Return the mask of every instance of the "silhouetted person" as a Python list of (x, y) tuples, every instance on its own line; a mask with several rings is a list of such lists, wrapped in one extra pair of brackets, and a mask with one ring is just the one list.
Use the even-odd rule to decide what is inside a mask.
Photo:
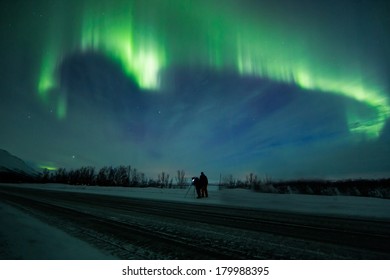
[(208, 179), (206, 175), (202, 172), (201, 171), (200, 179), (199, 177), (201, 192), (201, 196), (204, 197), (208, 197), (208, 193), (207, 189), (208, 183)]
[(201, 190), (200, 179), (197, 177), (192, 177), (192, 183), (195, 187), (197, 195), (197, 198), (201, 198)]

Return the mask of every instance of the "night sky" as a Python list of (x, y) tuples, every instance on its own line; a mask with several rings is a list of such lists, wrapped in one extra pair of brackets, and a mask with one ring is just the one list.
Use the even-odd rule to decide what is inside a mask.
[(151, 177), (162, 171), (175, 175), (177, 169), (184, 169), (189, 177), (204, 171), (212, 180), (228, 174), (241, 178), (251, 172), (274, 179), (317, 178), (374, 178), (390, 176), (390, 6), (389, 1), (355, 0), (272, 0), (267, 1), (243, 0), (136, 0), (130, 1), (94, 0), (32, 0), (1, 1), (1, 9), (0, 138), (0, 147), (41, 168), (77, 168), (82, 166), (129, 165)]

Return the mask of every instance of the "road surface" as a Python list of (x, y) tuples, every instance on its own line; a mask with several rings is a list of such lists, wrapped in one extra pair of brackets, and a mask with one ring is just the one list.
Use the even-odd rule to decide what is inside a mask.
[(141, 199), (84, 193), (66, 192), (55, 190), (42, 190), (30, 188), (18, 188), (2, 185), (0, 189), (0, 200), (22, 209), (51, 225), (55, 226), (89, 243), (103, 251), (122, 259), (390, 259), (390, 220), (334, 217), (220, 206)]

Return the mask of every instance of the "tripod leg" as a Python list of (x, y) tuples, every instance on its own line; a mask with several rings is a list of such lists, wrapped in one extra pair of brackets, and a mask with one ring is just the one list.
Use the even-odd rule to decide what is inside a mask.
[(191, 188), (191, 187), (190, 185), (185, 195), (185, 199), (186, 198)]

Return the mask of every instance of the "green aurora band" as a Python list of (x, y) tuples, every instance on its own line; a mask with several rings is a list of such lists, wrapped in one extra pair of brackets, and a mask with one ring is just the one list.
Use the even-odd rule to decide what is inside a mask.
[[(81, 49), (85, 51), (91, 50), (100, 51), (104, 53), (121, 64), (126, 74), (135, 78), (139, 87), (146, 89), (157, 89), (159, 84), (158, 79), (158, 73), (164, 66), (164, 51), (154, 39), (151, 34), (140, 34), (133, 31), (133, 22), (129, 5), (125, 5), (115, 10), (110, 10), (109, 6), (104, 8), (99, 11), (91, 10), (87, 11), (83, 20), (81, 39)], [(102, 17), (97, 15), (105, 15)]]
[[(275, 10), (269, 15), (268, 7), (256, 12), (243, 8), (239, 5), (240, 1), (226, 0), (223, 6), (217, 1), (190, 1), (186, 0), (156, 1), (86, 1), (80, 10), (73, 10), (75, 19), (73, 34), (66, 44), (57, 43), (65, 28), (62, 17), (57, 17), (57, 13), (51, 14), (53, 25), (59, 29), (51, 32), (47, 50), (42, 56), (40, 74), (37, 87), (40, 98), (47, 103), (53, 90), (57, 88), (56, 69), (61, 63), (63, 57), (77, 51), (98, 51), (120, 64), (124, 72), (135, 81), (141, 89), (159, 90), (159, 71), (171, 66), (191, 64), (210, 67), (216, 70), (229, 69), (235, 71), (243, 76), (253, 76), (298, 86), (303, 89), (316, 91), (343, 96), (365, 105), (367, 109), (365, 113), (358, 112), (352, 108), (346, 108), (346, 118), (350, 132), (372, 139), (378, 138), (386, 122), (390, 117), (390, 102), (385, 90), (385, 84), (379, 77), (374, 58), (363, 58), (359, 40), (345, 38), (335, 30), (343, 19), (335, 23), (316, 24), (314, 20), (308, 22), (299, 17), (293, 17), (280, 10)], [(66, 95), (58, 92), (57, 103), (57, 115), (60, 120), (66, 118)], [(351, 28), (345, 32), (352, 34)]]

